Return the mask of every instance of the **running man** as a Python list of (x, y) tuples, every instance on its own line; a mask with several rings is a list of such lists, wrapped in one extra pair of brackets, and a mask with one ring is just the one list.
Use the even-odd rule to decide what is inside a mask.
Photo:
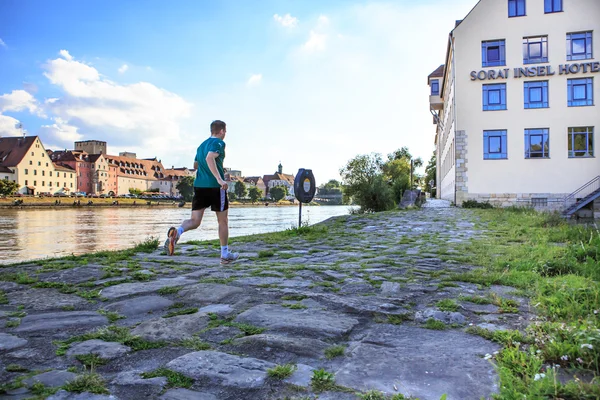
[(230, 252), (228, 246), (228, 199), (227, 192), (228, 184), (224, 179), (223, 162), (225, 155), (225, 147), (226, 125), (223, 121), (217, 120), (210, 124), (211, 136), (198, 147), (193, 167), (197, 170), (194, 182), (194, 195), (192, 203), (192, 212), (191, 219), (184, 220), (178, 228), (173, 227), (169, 228), (164, 246), (168, 255), (173, 255), (175, 246), (182, 234), (186, 231), (199, 228), (205, 211), (209, 206), (216, 213), (218, 224), (218, 231), (221, 248), (221, 264), (228, 264), (238, 259), (239, 254)]

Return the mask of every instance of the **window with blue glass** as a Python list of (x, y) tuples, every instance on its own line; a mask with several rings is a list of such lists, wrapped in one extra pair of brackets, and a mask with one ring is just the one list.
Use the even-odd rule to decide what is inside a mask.
[(569, 158), (590, 157), (594, 157), (593, 144), (593, 135), (594, 127), (574, 127), (568, 129), (568, 144)]
[(526, 15), (526, 0), (508, 0), (508, 11), (509, 17), (513, 17), (524, 16)]
[(525, 129), (525, 158), (549, 158), (549, 130), (545, 128), (539, 129)]
[(505, 45), (505, 40), (496, 40), (494, 41), (482, 41), (482, 67), (501, 66), (506, 66)]
[(524, 109), (549, 108), (548, 95), (548, 81), (536, 81), (532, 82), (524, 82)]
[(593, 78), (580, 78), (578, 79), (568, 79), (568, 107), (587, 106), (593, 106)]
[(485, 130), (484, 133), (484, 159), (507, 159), (507, 130)]
[(588, 32), (568, 33), (567, 36), (567, 60), (570, 61), (575, 60), (592, 59), (593, 58), (592, 47), (592, 31)]
[(544, 0), (544, 9), (545, 13), (549, 13), (562, 12), (563, 10), (563, 0)]
[(437, 79), (431, 81), (431, 95), (439, 95), (439, 80)]
[(483, 110), (485, 111), (506, 110), (506, 84), (483, 84)]
[(523, 39), (523, 60), (524, 64), (541, 63), (548, 62), (548, 36), (540, 36), (538, 37), (529, 37)]

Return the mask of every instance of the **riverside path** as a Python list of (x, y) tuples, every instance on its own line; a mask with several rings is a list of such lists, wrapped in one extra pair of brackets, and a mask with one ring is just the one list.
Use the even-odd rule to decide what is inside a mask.
[[(384, 396), (367, 398), (418, 398), (422, 400), (490, 398), (497, 390), (497, 373), (487, 358), (501, 347), (495, 343), (465, 331), (470, 325), (490, 329), (522, 329), (530, 318), (526, 300), (513, 294), (512, 288), (501, 286), (486, 287), (452, 280), (452, 276), (475, 268), (457, 260), (462, 243), (481, 234), (474, 213), (456, 208), (431, 208), (411, 211), (335, 217), (309, 228), (233, 239), (232, 247), (243, 256), (238, 263), (221, 267), (216, 243), (181, 243), (171, 258), (161, 248), (145, 252), (98, 253), (80, 257), (33, 262), (1, 268), (0, 301), (0, 381), (5, 383), (0, 399), (25, 399), (40, 394), (50, 399), (296, 399), (347, 400), (364, 398), (365, 394)], [(461, 296), (492, 296), (511, 299), (519, 313), (501, 313), (496, 305), (460, 301)]]

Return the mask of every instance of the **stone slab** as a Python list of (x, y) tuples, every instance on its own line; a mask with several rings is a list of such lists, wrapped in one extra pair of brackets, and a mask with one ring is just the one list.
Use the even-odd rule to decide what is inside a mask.
[(114, 385), (128, 386), (133, 385), (147, 385), (158, 386), (162, 387), (167, 385), (168, 381), (166, 377), (158, 377), (146, 379), (142, 378), (141, 374), (146, 371), (135, 370), (133, 371), (125, 371), (120, 373), (110, 382)]
[(441, 311), (434, 309), (425, 309), (427, 310), (420, 311), (415, 314), (415, 321), (423, 323), (430, 319), (434, 319), (445, 323), (446, 324), (463, 324), (467, 322), (465, 316), (457, 312)]
[(5, 333), (0, 332), (0, 351), (5, 351), (15, 349), (24, 346), (28, 342), (26, 339), (20, 338), (16, 336)]
[(253, 358), (247, 358), (214, 351), (200, 351), (187, 354), (167, 363), (166, 367), (172, 370), (183, 374), (193, 379), (209, 379), (223, 386), (249, 389), (262, 387), (267, 376), (267, 369), (275, 367), (276, 364)]
[(62, 386), (68, 382), (73, 380), (77, 375), (73, 373), (66, 371), (62, 371), (56, 370), (43, 373), (24, 380), (24, 383), (30, 388), (34, 383), (39, 382), (43, 384), (48, 387), (58, 387)]
[(108, 324), (108, 319), (104, 316), (96, 312), (90, 311), (75, 311), (71, 312), (64, 312), (48, 313), (33, 315), (29, 315), (23, 318), (20, 325), (14, 330), (17, 332), (25, 332), (44, 331), (66, 329), (71, 328), (92, 327), (99, 326)]
[(166, 400), (218, 400), (218, 398), (212, 394), (199, 392), (181, 388), (176, 389), (172, 389), (165, 392), (159, 399)]
[(131, 348), (120, 343), (114, 342), (108, 342), (101, 340), (93, 339), (73, 345), (67, 352), (67, 356), (72, 357), (78, 355), (95, 354), (104, 359), (111, 360), (122, 356), (131, 351)]
[(304, 364), (297, 364), (297, 368), (292, 375), (284, 380), (285, 383), (291, 384), (302, 387), (309, 387), (311, 383), (311, 379), (315, 368)]
[(391, 295), (396, 294), (400, 292), (400, 284), (396, 282), (383, 282), (380, 289), (381, 289), (381, 294), (384, 295)]
[(242, 313), (236, 318), (236, 322), (248, 323), (259, 327), (263, 327), (272, 331), (291, 332), (295, 332), (322, 337), (338, 337), (351, 331), (354, 326), (358, 324), (357, 320), (353, 318), (345, 316), (339, 313), (309, 309), (305, 310), (295, 310), (282, 307), (278, 305), (266, 304), (262, 304), (254, 307)]
[(411, 396), (426, 400), (438, 400), (442, 394), (446, 393), (449, 399), (470, 399), (487, 398), (497, 391), (497, 376), (493, 365), (483, 359), (483, 355), (499, 350), (500, 346), (477, 336), (471, 335), (458, 331), (438, 331), (403, 325), (397, 326), (382, 324), (376, 326), (370, 331), (362, 342), (346, 355), (346, 363), (336, 372), (336, 383), (358, 390), (378, 390), (388, 394), (395, 394), (394, 384), (404, 396)]
[(39, 281), (46, 282), (59, 282), (71, 284), (77, 284), (93, 280), (100, 279), (105, 273), (100, 266), (86, 265), (87, 266), (56, 271), (40, 273), (38, 276)]
[(192, 285), (196, 281), (186, 278), (178, 277), (176, 278), (166, 278), (148, 282), (144, 282), (124, 283), (119, 285), (111, 286), (102, 290), (101, 295), (102, 297), (110, 299), (115, 299), (127, 296), (153, 293), (162, 288), (180, 286)]
[(258, 334), (244, 337), (234, 340), (234, 345), (246, 349), (253, 349), (261, 351), (276, 352), (286, 352), (294, 354), (298, 356), (304, 356), (312, 358), (319, 358), (323, 356), (325, 349), (330, 346), (321, 340), (297, 337), (290, 337), (273, 334)]
[(95, 394), (87, 392), (79, 393), (73, 393), (62, 390), (47, 398), (46, 400), (119, 400), (119, 398), (112, 395), (105, 395)]
[(199, 332), (207, 327), (209, 322), (209, 317), (205, 314), (195, 313), (195, 314), (176, 316), (168, 318), (159, 318), (146, 321), (142, 323), (132, 330), (132, 335), (136, 335), (150, 341), (177, 341), (188, 338)]
[(235, 295), (245, 292), (242, 288), (220, 284), (200, 283), (201, 284), (196, 284), (183, 289), (179, 292), (179, 296), (185, 300), (203, 304), (212, 303), (219, 303)]
[(116, 312), (125, 316), (130, 317), (138, 316), (151, 312), (163, 310), (174, 304), (174, 302), (166, 298), (159, 296), (141, 296), (138, 297), (121, 301), (110, 304), (104, 307), (108, 311)]
[(55, 309), (60, 309), (65, 306), (72, 307), (80, 305), (84, 300), (80, 297), (73, 294), (68, 294), (60, 293), (58, 290), (50, 288), (30, 288), (26, 290), (18, 292), (18, 295), (9, 296), (10, 303), (23, 305), (27, 310), (44, 311)]

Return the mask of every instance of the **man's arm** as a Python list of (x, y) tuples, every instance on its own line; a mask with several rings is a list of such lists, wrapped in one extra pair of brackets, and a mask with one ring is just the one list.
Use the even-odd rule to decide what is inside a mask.
[(197, 161), (194, 161), (193, 168), (197, 170), (199, 166)]
[(216, 159), (219, 155), (219, 153), (217, 152), (209, 152), (206, 158), (206, 161), (209, 168), (211, 172), (221, 187), (222, 189), (227, 190), (228, 186), (227, 182), (222, 179), (218, 171), (216, 164)]

